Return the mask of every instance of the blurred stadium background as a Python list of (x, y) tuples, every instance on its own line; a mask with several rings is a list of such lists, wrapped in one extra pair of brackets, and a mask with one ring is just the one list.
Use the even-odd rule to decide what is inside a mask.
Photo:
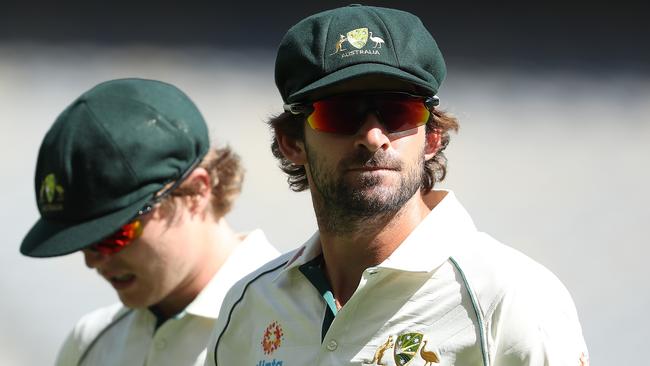
[[(650, 321), (642, 315), (650, 306), (650, 271), (647, 264), (650, 209), (650, 56), (647, 8), (643, 3), (554, 2), (520, 3), (419, 2), (373, 1), (364, 4), (391, 6), (411, 11), (423, 19), (443, 50), (448, 64), (448, 78), (439, 93), (444, 107), (461, 117), (461, 129), (448, 148), (449, 174), (443, 186), (454, 190), (473, 216), (479, 228), (545, 264), (561, 278), (574, 297), (594, 365), (630, 365), (643, 363)], [(300, 244), (316, 228), (308, 193), (291, 193), (269, 150), (269, 136), (263, 120), (281, 110), (281, 101), (273, 82), (274, 50), (287, 28), (302, 18), (317, 11), (348, 3), (337, 1), (276, 1), (263, 4), (242, 2), (222, 7), (215, 2), (190, 0), (182, 1), (117, 1), (2, 2), (0, 14), (0, 142), (3, 172), (0, 188), (4, 208), (0, 213), (4, 244), (0, 248), (0, 365), (53, 365), (57, 349), (76, 320), (89, 310), (117, 301), (110, 286), (84, 267), (81, 255), (41, 260), (22, 257), (17, 251), (21, 239), (38, 217), (32, 182), (38, 147), (47, 129), (64, 107), (84, 91), (106, 79), (135, 76), (172, 82), (191, 95), (208, 120), (214, 144), (230, 144), (242, 157), (248, 173), (243, 193), (229, 219), (235, 228), (243, 231), (260, 227), (283, 252)]]

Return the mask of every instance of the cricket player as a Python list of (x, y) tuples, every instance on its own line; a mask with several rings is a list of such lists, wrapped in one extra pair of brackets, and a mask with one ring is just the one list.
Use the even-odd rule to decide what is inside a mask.
[(188, 96), (174, 86), (160, 81), (139, 79), (119, 79), (101, 83), (80, 96), (61, 113), (47, 133), (40, 148), (35, 175), (36, 198), (41, 216), (23, 240), (20, 250), (25, 255), (35, 257), (53, 257), (81, 251), (89, 268), (98, 272), (115, 290), (121, 302), (89, 313), (76, 324), (59, 353), (56, 366), (145, 365), (203, 365), (206, 353), (206, 344), (216, 320), (221, 303), (228, 288), (240, 278), (278, 255), (259, 229), (248, 233), (236, 233), (224, 219), (242, 189), (243, 169), (238, 157), (228, 148), (210, 148), (207, 126), (200, 112)]
[(267, 264), (237, 283), (225, 298), (210, 346), (206, 365), (254, 365), (258, 366), (329, 365), (587, 366), (588, 355), (574, 303), (565, 287), (551, 272), (528, 257), (479, 231), (453, 192), (433, 188), (446, 175), (445, 149), (458, 125), (456, 118), (441, 109), (436, 95), (446, 74), (444, 59), (434, 39), (417, 16), (397, 9), (354, 5), (313, 14), (290, 28), (280, 43), (276, 58), (275, 79), (286, 111), (268, 121), (274, 132), (272, 148), (294, 191), (310, 190), (319, 230), (301, 247)]

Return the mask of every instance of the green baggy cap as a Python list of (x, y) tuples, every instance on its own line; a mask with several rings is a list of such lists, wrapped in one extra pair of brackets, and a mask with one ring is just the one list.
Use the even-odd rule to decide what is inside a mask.
[(315, 100), (338, 93), (337, 87), (344, 83), (348, 91), (351, 82), (362, 81), (359, 85), (364, 90), (406, 91), (424, 95), (435, 95), (445, 77), (446, 69), (443, 57), (434, 39), (418, 17), (408, 12), (387, 8), (357, 5), (352, 5), (312, 15), (290, 28), (282, 40), (278, 50), (275, 68), (275, 81), (284, 102), (289, 103)]
[(50, 257), (71, 253), (93, 244), (110, 235), (133, 218), (166, 184), (179, 178), (206, 154), (209, 148), (208, 130), (202, 115), (189, 97), (175, 86), (160, 81), (139, 79), (119, 79), (101, 83), (79, 97), (60, 114), (45, 136), (39, 151), (34, 184), (37, 202), (41, 217), (24, 238), (20, 250), (25, 255), (35, 257)]

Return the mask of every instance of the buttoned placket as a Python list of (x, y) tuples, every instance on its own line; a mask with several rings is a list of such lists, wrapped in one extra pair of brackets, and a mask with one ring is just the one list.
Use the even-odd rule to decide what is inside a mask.
[(360, 300), (364, 297), (366, 292), (372, 288), (376, 282), (380, 280), (381, 272), (379, 268), (372, 267), (365, 270), (362, 274), (358, 287), (348, 301), (337, 313), (324, 336), (321, 346), (320, 354), (317, 360), (316, 364), (325, 366), (326, 365), (339, 364), (348, 357), (353, 356), (346, 353), (347, 337), (346, 335), (353, 320), (359, 316), (361, 316), (357, 310)]
[(174, 317), (166, 320), (163, 324), (153, 331), (151, 343), (148, 354), (146, 359), (145, 366), (155, 366), (163, 363), (160, 359), (166, 359), (170, 356), (165, 350), (170, 346), (169, 341), (177, 331), (182, 322), (182, 317), (187, 316), (184, 312)]

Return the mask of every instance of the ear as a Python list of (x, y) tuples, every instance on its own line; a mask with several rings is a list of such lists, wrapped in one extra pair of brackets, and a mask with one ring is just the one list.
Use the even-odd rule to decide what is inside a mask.
[(292, 138), (282, 133), (276, 129), (275, 133), (279, 148), (282, 154), (289, 160), (293, 163), (297, 165), (305, 165), (307, 161), (304, 144), (304, 141)]
[(185, 182), (183, 183), (193, 187), (196, 194), (191, 196), (192, 197), (189, 203), (191, 212), (205, 212), (210, 203), (212, 192), (212, 187), (216, 182), (213, 183), (210, 175), (204, 167), (198, 167), (192, 171)]
[(433, 131), (426, 133), (425, 160), (429, 160), (440, 150), (441, 144), (441, 133), (439, 129), (434, 129)]

